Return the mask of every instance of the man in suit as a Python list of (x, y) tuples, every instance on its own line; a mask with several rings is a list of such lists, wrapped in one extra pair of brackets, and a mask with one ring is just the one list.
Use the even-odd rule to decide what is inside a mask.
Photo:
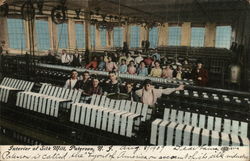
[(81, 55), (79, 53), (78, 49), (75, 49), (75, 53), (73, 55), (72, 59), (72, 63), (71, 63), (73, 67), (77, 67), (81, 66)]
[(118, 74), (114, 71), (110, 71), (109, 74), (109, 78), (106, 82), (104, 86), (105, 86), (105, 91), (108, 93), (119, 93), (121, 88), (120, 85), (117, 75)]
[(90, 73), (88, 71), (84, 71), (82, 75), (82, 79), (77, 81), (76, 86), (75, 84), (75, 88), (82, 91), (84, 93), (82, 94), (86, 94), (89, 89), (89, 88), (91, 84)]

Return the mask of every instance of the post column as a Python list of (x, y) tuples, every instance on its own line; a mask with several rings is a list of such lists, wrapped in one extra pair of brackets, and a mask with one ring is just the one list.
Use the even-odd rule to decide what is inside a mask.
[(9, 48), (8, 37), (8, 28), (7, 21), (7, 17), (0, 17), (0, 24), (1, 28), (0, 33), (0, 43), (3, 41), (5, 41), (5, 47), (8, 48)]
[(205, 29), (205, 47), (214, 47), (215, 45), (216, 28), (216, 24), (214, 23), (207, 23)]
[(191, 23), (189, 22), (184, 22), (182, 25), (181, 42), (181, 46), (190, 46), (191, 42)]
[(84, 16), (86, 20), (85, 21), (84, 25), (86, 26), (84, 26), (85, 32), (85, 47), (87, 51), (87, 49), (90, 50), (91, 49), (91, 45), (90, 32), (90, 16), (88, 12), (86, 12)]
[(164, 23), (163, 26), (159, 27), (159, 32), (158, 45), (161, 46), (166, 46), (168, 43), (168, 23)]

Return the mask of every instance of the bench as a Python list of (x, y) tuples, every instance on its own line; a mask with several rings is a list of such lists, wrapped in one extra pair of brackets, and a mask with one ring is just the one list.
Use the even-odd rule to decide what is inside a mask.
[(15, 92), (15, 93), (19, 91), (31, 91), (32, 87), (34, 86), (34, 82), (31, 82), (17, 79), (9, 78), (5, 77), (1, 83), (0, 88), (0, 101), (6, 103), (8, 102), (9, 97), (11, 93)]
[(145, 121), (150, 119), (151, 115), (150, 110), (147, 104), (143, 104), (139, 102), (135, 102), (127, 100), (116, 100), (110, 99), (103, 95), (104, 96), (98, 95), (92, 95), (91, 101), (90, 104), (102, 107), (118, 110), (125, 111), (137, 114), (142, 116), (141, 120), (144, 122)]
[(163, 145), (174, 146), (172, 145), (178, 146), (182, 145), (187, 146), (198, 146), (202, 145), (223, 146), (249, 146), (249, 139), (245, 137), (242, 137), (237, 135), (205, 129), (198, 127), (193, 126), (165, 120), (161, 119), (157, 119), (153, 121), (151, 125), (151, 129), (150, 144), (155, 145)]
[(225, 132), (223, 133), (238, 135), (242, 137), (247, 137), (248, 135), (248, 123), (234, 120), (219, 118), (220, 117), (209, 116), (201, 114), (195, 113), (186, 112), (179, 110), (167, 108), (166, 109), (165, 107), (164, 112), (163, 120), (168, 121), (176, 122), (176, 123), (189, 125), (205, 129), (212, 130), (220, 132)]
[(59, 112), (60, 108), (63, 109), (70, 109), (70, 103), (73, 102), (78, 102), (80, 101), (81, 93), (80, 91), (63, 88), (49, 85), (44, 83), (40, 89), (39, 93), (29, 92), (18, 92), (17, 97), (16, 106), (33, 111), (45, 114), (50, 116), (57, 117), (59, 116)]
[(128, 137), (132, 137), (135, 136), (134, 130), (138, 130), (141, 118), (142, 117), (138, 114), (132, 113), (126, 111), (122, 111), (114, 109), (107, 108), (93, 105), (80, 103), (73, 103), (72, 106), (70, 114), (70, 121), (79, 124), (91, 127), (97, 129), (124, 136)]

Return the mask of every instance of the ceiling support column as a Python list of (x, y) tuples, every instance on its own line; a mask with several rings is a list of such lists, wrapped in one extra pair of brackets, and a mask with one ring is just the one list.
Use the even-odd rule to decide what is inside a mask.
[(205, 27), (205, 47), (215, 47), (215, 43), (216, 31), (216, 24), (214, 23), (207, 23)]

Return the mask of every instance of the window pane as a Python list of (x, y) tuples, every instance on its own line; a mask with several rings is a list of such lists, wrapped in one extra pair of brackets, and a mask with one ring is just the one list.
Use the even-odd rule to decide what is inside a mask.
[(61, 24), (57, 25), (58, 39), (59, 48), (64, 49), (64, 48), (68, 48), (68, 26), (65, 22), (64, 24)]
[(230, 48), (231, 40), (232, 29), (231, 26), (217, 26), (216, 29), (216, 40), (215, 47), (221, 48), (225, 48), (229, 49)]
[(50, 49), (50, 39), (49, 34), (48, 21), (42, 20), (36, 20), (36, 24), (35, 22), (36, 28), (36, 34), (37, 44), (38, 44), (37, 46), (39, 50), (46, 50)]
[(135, 48), (141, 46), (139, 45), (140, 41), (139, 43), (140, 39), (140, 27), (138, 26), (131, 26), (130, 29), (130, 46), (131, 48)]
[(121, 27), (114, 27), (114, 31), (113, 29), (114, 33), (114, 39), (113, 37), (114, 41), (114, 47), (122, 47), (123, 43), (123, 28)]
[(191, 46), (196, 47), (203, 47), (204, 45), (205, 29), (204, 27), (192, 27), (191, 36)]
[(169, 27), (169, 34), (168, 41), (169, 45), (176, 46), (180, 45), (181, 43), (181, 27), (176, 26), (174, 27)]
[(158, 28), (156, 27), (154, 27), (150, 29), (149, 32), (149, 36), (150, 48), (156, 48), (158, 43)]
[(95, 42), (96, 32), (95, 34), (96, 27), (93, 25), (91, 25), (90, 30), (90, 35), (91, 43), (91, 47), (94, 48), (95, 46)]
[(85, 48), (85, 36), (84, 25), (82, 23), (79, 23), (75, 24), (76, 41), (76, 48)]
[(9, 47), (13, 49), (24, 49), (26, 47), (26, 43), (24, 27), (23, 20), (21, 19), (8, 19), (7, 21), (8, 25), (8, 29), (9, 43)]
[(101, 45), (102, 47), (106, 47), (106, 29), (100, 29), (100, 33)]

